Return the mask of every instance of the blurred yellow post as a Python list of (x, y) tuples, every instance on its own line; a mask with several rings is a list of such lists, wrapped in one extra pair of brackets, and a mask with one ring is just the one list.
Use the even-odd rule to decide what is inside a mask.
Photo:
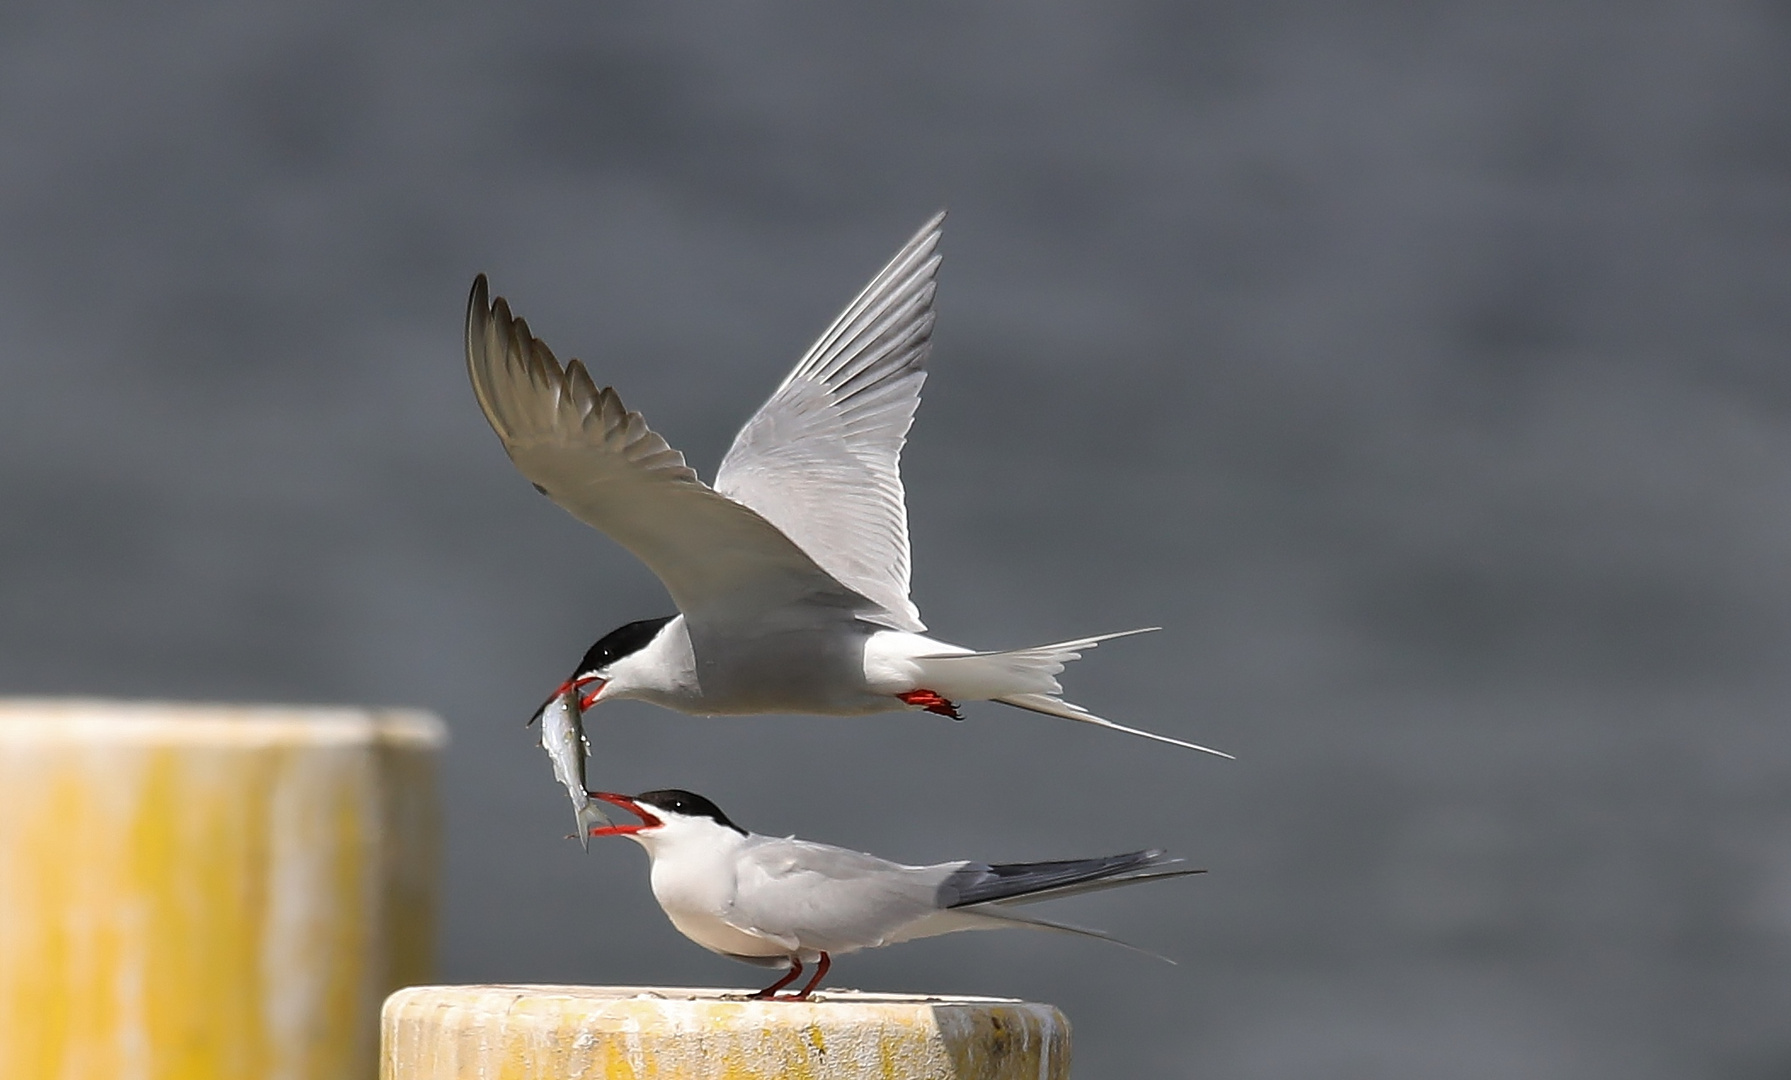
[(440, 722), (425, 712), (20, 699), (0, 702), (0, 1078), (41, 1080), (371, 1080), (376, 1071), (379, 1002), (393, 988), (428, 978), (433, 941), (438, 837), (433, 760), (445, 737)]
[(1003, 999), (871, 994), (852, 991), (817, 994), (812, 1002), (746, 1001), (744, 992), (661, 988), (546, 986), (411, 987), (393, 994), (384, 1007), (381, 1080), (823, 1080), (1068, 1080), (1070, 1051), (1068, 1022), (1051, 1006)]

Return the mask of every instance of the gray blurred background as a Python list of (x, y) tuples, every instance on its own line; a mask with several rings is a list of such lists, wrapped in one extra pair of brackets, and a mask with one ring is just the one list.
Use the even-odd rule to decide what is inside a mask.
[(986, 705), (959, 725), (938, 718), (699, 720), (626, 703), (594, 712), (594, 782), (625, 792), (672, 784), (705, 792), (745, 823), (917, 860), (1050, 858), (1164, 844), (1214, 872), (1054, 909), (1181, 959), (1175, 968), (1094, 943), (1028, 934), (961, 935), (845, 959), (834, 985), (1042, 998), (1072, 1016), (1081, 1076), (1686, 1078), (1791, 1076), (1791, 678), (1791, 12), (1783, 3), (1515, 4), (683, 4), (11, 3), (0, 7), (0, 678), (4, 692), (429, 705), (450, 720), (443, 979), (750, 985), (761, 976), (682, 941), (653, 906), (635, 845), (562, 841), (571, 816), (523, 719), (600, 632), (671, 608), (641, 565), (537, 496), (509, 465), (465, 385), (459, 328), (469, 279), (483, 269), (563, 356), (581, 356), (709, 476), (732, 434), (816, 332), (933, 209), (950, 206), (932, 378), (906, 460), (919, 606), (941, 637), (994, 648), (1160, 622), (1165, 632), (1107, 646), (1066, 675), (1071, 697), (1115, 718), (1233, 750), (1235, 764)]

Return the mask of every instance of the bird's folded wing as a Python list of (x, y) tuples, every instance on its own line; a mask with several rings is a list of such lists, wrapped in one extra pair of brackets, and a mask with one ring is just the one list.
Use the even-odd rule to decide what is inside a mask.
[(715, 490), (750, 507), (777, 526), (835, 578), (879, 605), (884, 611), (866, 618), (893, 628), (917, 632), (925, 628), (909, 596), (910, 546), (899, 458), (918, 405), (933, 324), (942, 212), (922, 227), (821, 336), (736, 437), (717, 474)]
[(787, 536), (757, 513), (703, 485), (679, 453), (624, 405), (611, 388), (598, 389), (577, 359), (563, 366), (501, 298), (489, 303), (486, 278), (477, 277), (469, 300), (466, 344), (469, 373), (478, 402), (519, 471), (562, 508), (610, 536), (646, 564), (663, 582), (680, 610), (693, 619), (731, 619), (787, 603), (818, 602), (874, 612), (877, 608), (824, 571)]
[(939, 882), (952, 868), (908, 867), (878, 857), (828, 845), (793, 839), (761, 838), (743, 851), (737, 865), (736, 900), (725, 920), (738, 928), (799, 938), (806, 947), (833, 951), (878, 945), (908, 923), (936, 911)]

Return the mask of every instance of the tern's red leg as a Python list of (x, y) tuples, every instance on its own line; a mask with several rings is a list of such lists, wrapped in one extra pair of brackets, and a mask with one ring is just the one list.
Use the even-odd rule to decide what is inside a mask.
[(753, 995), (753, 1000), (770, 1000), (775, 998), (775, 994), (800, 976), (804, 967), (803, 963), (797, 958), (792, 958), (790, 969), (785, 975), (770, 986)]
[(926, 711), (958, 720), (963, 719), (954, 703), (934, 691), (922, 688), (896, 695), (899, 699), (912, 706), (918, 706)]
[(807, 1000), (825, 976), (830, 968), (830, 958), (828, 953), (823, 951), (813, 975), (800, 991), (787, 1000)]

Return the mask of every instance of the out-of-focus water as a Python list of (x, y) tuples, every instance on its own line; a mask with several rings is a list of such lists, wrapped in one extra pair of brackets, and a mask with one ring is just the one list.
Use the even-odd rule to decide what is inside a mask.
[(760, 977), (678, 939), (652, 904), (635, 846), (564, 842), (565, 803), (523, 719), (601, 631), (671, 609), (646, 570), (535, 495), (508, 464), (467, 391), (458, 337), (466, 286), (483, 269), (562, 356), (580, 355), (705, 472), (801, 348), (931, 210), (950, 205), (932, 379), (907, 458), (918, 602), (935, 633), (984, 648), (1160, 623), (1165, 632), (1104, 647), (1066, 674), (1071, 697), (1112, 717), (1233, 750), (1236, 764), (982, 705), (961, 725), (935, 718), (702, 720), (624, 704), (593, 712), (594, 780), (606, 788), (692, 787), (759, 831), (802, 834), (910, 860), (1047, 858), (1163, 844), (1212, 869), (1207, 877), (1059, 905), (1057, 911), (1177, 956), (1178, 967), (1056, 936), (965, 935), (842, 960), (837, 985), (1018, 995), (1057, 1002), (1075, 1021), (1081, 1076), (1762, 1078), (1790, 1071), (1791, 705), (1791, 15), (1775, 5), (907, 5), (898, 10), (782, 5), (71, 5), (23, 1), (0, 10), (0, 682), (5, 691), (429, 705), (450, 720), (445, 979), (740, 984)]

